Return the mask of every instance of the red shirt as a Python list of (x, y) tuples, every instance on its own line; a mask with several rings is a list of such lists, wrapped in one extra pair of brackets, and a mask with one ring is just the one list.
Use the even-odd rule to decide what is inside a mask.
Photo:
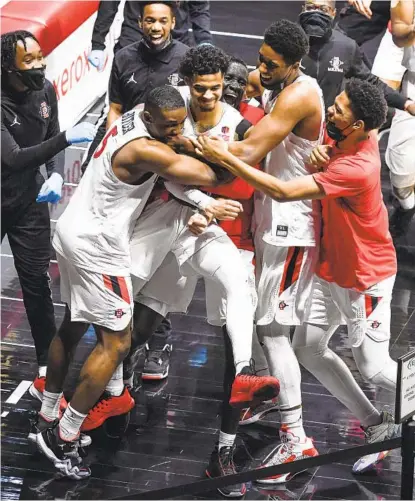
[[(229, 236), (237, 248), (245, 250), (254, 251), (253, 238), (251, 230), (252, 219), (254, 207), (254, 199), (253, 201), (254, 188), (241, 178), (237, 178), (230, 183), (213, 188), (209, 188), (209, 192), (241, 202), (244, 211), (233, 221), (219, 221), (218, 224)], [(242, 116), (254, 125), (260, 121), (264, 115), (264, 111), (261, 109), (244, 102), (240, 104), (239, 110)]]
[(389, 232), (388, 213), (383, 201), (380, 177), (381, 163), (376, 135), (372, 133), (369, 138), (358, 145), (353, 151), (344, 152), (333, 146), (332, 158), (324, 171), (313, 175), (315, 180), (324, 190), (327, 197), (321, 200), (322, 210), (323, 230), (319, 261), (316, 272), (324, 280), (335, 283), (344, 288), (350, 288), (362, 291), (379, 282), (397, 273), (396, 252)]

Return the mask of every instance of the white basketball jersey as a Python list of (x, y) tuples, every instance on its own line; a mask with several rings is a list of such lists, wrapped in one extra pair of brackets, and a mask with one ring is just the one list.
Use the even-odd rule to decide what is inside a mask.
[[(319, 239), (320, 217), (320, 203), (308, 200), (285, 203), (280, 203), (267, 196), (258, 198), (255, 208), (261, 210), (261, 215), (257, 219), (257, 231), (264, 235), (263, 239), (268, 243), (278, 246), (315, 246)], [(314, 141), (304, 139), (299, 137), (292, 132), (276, 147), (269, 153), (263, 163), (265, 172), (283, 181), (287, 181), (310, 174), (307, 165), (312, 149), (322, 143), (325, 112), (322, 92), (316, 80), (306, 75), (300, 75), (295, 82), (308, 82), (318, 92), (321, 104), (322, 118), (319, 139)], [(272, 99), (272, 91), (266, 89), (261, 97), (266, 114), (270, 114), (279, 95)]]
[(119, 180), (115, 175), (112, 168), (112, 157), (118, 150), (131, 141), (145, 137), (151, 137), (142, 120), (140, 111), (132, 110), (124, 115), (113, 124), (94, 154), (91, 164), (83, 176), (75, 193), (57, 224), (53, 240), (54, 249), (69, 260), (76, 266), (92, 271), (117, 276), (128, 276), (130, 272), (130, 262), (129, 243), (134, 225), (150, 195), (157, 178), (157, 174), (143, 173), (143, 181), (136, 185), (127, 184)]
[(241, 114), (231, 106), (226, 103), (222, 102), (220, 104), (222, 108), (222, 116), (218, 123), (213, 127), (206, 131), (198, 132), (198, 128), (196, 123), (193, 118), (190, 106), (190, 91), (187, 86), (177, 87), (180, 92), (185, 102), (187, 111), (187, 117), (184, 125), (183, 136), (188, 137), (195, 138), (200, 135), (218, 136), (227, 141), (232, 141), (235, 139), (236, 129), (240, 122), (244, 120)]

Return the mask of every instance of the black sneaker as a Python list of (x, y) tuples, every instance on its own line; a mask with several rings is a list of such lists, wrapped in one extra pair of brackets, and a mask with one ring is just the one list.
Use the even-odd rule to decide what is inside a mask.
[[(31, 425), (30, 430), (28, 437), (29, 441), (35, 444), (37, 443), (37, 435), (41, 433), (46, 429), (52, 426), (53, 422), (46, 420), (39, 412), (35, 419), (29, 421)], [(91, 445), (92, 441), (90, 436), (83, 433), (80, 433), (79, 444), (81, 448), (87, 447)]]
[[(233, 455), (235, 446), (229, 447), (225, 446), (221, 447), (220, 452), (217, 445), (211, 455), (210, 461), (205, 474), (210, 478), (221, 477), (237, 473), (235, 467), (233, 460)], [(246, 493), (246, 485), (243, 483), (218, 488), (219, 493), (226, 497), (232, 498), (241, 497)]]
[(142, 380), (161, 380), (167, 378), (169, 370), (170, 356), (172, 349), (172, 345), (168, 344), (165, 345), (162, 350), (150, 350), (150, 349), (147, 343), (145, 347), (146, 356), (143, 369), (142, 376)]
[(415, 214), (415, 208), (407, 210), (404, 209), (399, 206), (391, 215), (389, 224), (391, 236), (394, 238), (398, 238), (407, 234), (409, 230), (412, 220)]
[(61, 473), (63, 475), (75, 480), (81, 480), (87, 478), (91, 475), (90, 469), (82, 465), (82, 459), (80, 453), (79, 440), (69, 441), (65, 441), (60, 438), (58, 426), (60, 420), (56, 420), (49, 426), (37, 435), (37, 445), (40, 452), (48, 458)]

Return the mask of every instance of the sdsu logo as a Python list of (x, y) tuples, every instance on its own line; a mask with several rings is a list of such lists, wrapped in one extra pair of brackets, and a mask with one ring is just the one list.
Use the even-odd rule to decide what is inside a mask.
[(380, 327), (381, 323), (377, 321), (373, 321), (371, 324), (371, 328), (374, 329), (378, 329)]
[(181, 79), (178, 73), (174, 73), (167, 78), (167, 79), (172, 86), (176, 86), (180, 83)]
[(45, 119), (49, 118), (50, 114), (49, 113), (50, 108), (45, 101), (41, 103), (39, 111), (41, 117)]
[(225, 126), (224, 125), (221, 129), (221, 132), (220, 137), (222, 137), (225, 141), (229, 141), (230, 139), (229, 133), (230, 131), (229, 127)]
[(332, 65), (328, 67), (328, 71), (331, 72), (339, 72), (343, 73), (344, 71), (342, 67), (344, 63), (345, 62), (341, 61), (339, 57), (335, 56), (330, 61), (330, 65)]
[(288, 305), (284, 302), (286, 301), (280, 301), (279, 305), (279, 309), (282, 310), (284, 310)]
[(115, 316), (117, 319), (121, 319), (126, 313), (121, 309), (117, 309), (116, 311), (115, 309)]

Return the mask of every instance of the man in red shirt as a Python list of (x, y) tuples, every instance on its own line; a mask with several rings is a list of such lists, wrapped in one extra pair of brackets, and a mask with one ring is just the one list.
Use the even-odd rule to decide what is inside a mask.
[[(356, 363), (363, 377), (372, 383), (395, 392), (396, 384), (396, 365), (389, 355), (390, 321), (390, 306), (393, 286), (397, 269), (395, 249), (389, 232), (387, 211), (382, 199), (380, 176), (381, 163), (375, 132), (385, 120), (387, 108), (384, 98), (376, 87), (366, 81), (350, 80), (328, 111), (326, 132), (329, 137), (325, 145), (316, 148), (310, 158), (310, 164), (323, 171), (287, 182), (283, 182), (251, 167), (234, 156), (221, 141), (202, 137), (198, 138), (198, 150), (205, 158), (218, 163), (277, 201), (286, 202), (308, 199), (320, 199), (322, 204), (323, 230), (319, 262), (316, 271), (318, 277), (309, 314), (305, 323), (297, 327), (293, 339), (293, 346), (299, 361), (323, 383), (361, 421), (368, 443), (393, 437), (400, 432), (392, 417), (385, 411), (378, 413), (357, 384), (348, 368), (334, 352), (328, 348), (328, 343), (337, 325), (347, 323), (350, 342)], [(386, 456), (386, 452), (363, 457), (353, 467), (354, 472), (366, 471)], [(265, 480), (271, 484), (284, 482), (293, 476), (276, 476)], [(279, 447), (295, 447), (295, 440)]]

